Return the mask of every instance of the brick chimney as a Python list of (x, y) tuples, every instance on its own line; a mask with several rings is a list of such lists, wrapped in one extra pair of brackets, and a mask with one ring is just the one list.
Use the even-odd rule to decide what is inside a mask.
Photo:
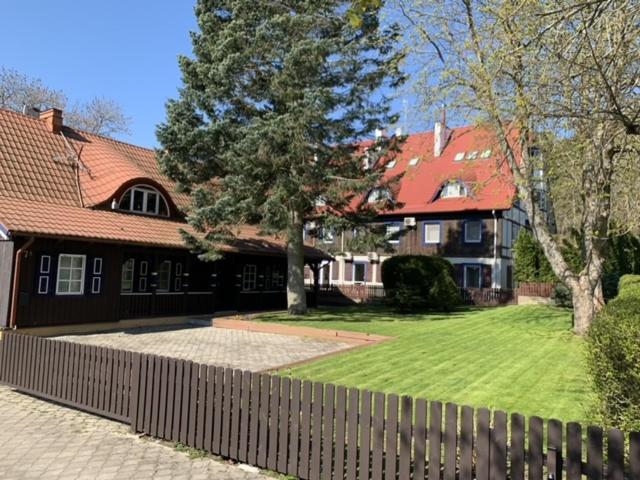
[(447, 127), (446, 122), (446, 112), (443, 108), (441, 121), (436, 121), (434, 127), (434, 156), (439, 157), (442, 153), (449, 139), (450, 131)]
[(49, 131), (55, 134), (59, 134), (62, 129), (63, 125), (63, 114), (62, 110), (55, 108), (51, 108), (39, 114), (39, 119), (44, 121)]

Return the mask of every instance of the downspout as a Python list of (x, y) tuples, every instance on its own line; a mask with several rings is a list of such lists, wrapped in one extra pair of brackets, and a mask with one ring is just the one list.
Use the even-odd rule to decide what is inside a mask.
[(492, 214), (494, 221), (494, 236), (493, 241), (494, 241), (493, 264), (493, 276), (494, 280), (492, 280), (492, 288), (497, 288), (498, 280), (497, 282), (498, 277), (497, 273), (497, 250), (498, 242), (497, 244), (498, 232), (498, 223), (495, 209), (493, 209)]
[(22, 260), (24, 255), (34, 242), (36, 238), (32, 237), (16, 252), (16, 261), (14, 273), (10, 319), (9, 328), (14, 329), (16, 325), (19, 296), (19, 290), (22, 264)]

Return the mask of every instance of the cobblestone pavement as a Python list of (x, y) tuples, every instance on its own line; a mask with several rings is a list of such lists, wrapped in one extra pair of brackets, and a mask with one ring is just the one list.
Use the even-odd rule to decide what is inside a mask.
[(117, 332), (86, 335), (71, 335), (56, 337), (61, 340), (77, 342), (186, 359), (201, 363), (253, 371), (263, 371), (349, 348), (351, 344), (300, 337), (216, 328), (211, 327), (181, 326), (173, 327), (136, 328)]
[(45, 479), (50, 480), (63, 479), (67, 480), (86, 479), (104, 480), (111, 479), (197, 480), (214, 479), (247, 480), (272, 478), (259, 473), (248, 472), (236, 465), (221, 462), (209, 457), (192, 459), (186, 454), (159, 442), (131, 434), (127, 425), (115, 422), (20, 394), (6, 387), (0, 387), (0, 404), (4, 408), (0, 417), (0, 478), (4, 480)]

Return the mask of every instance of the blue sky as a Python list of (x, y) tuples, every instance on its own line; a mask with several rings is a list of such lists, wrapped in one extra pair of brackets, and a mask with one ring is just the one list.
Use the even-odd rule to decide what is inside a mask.
[[(193, 11), (195, 0), (111, 0), (106, 2), (59, 0), (4, 0), (0, 20), (0, 65), (17, 70), (33, 78), (39, 78), (49, 87), (63, 91), (71, 102), (88, 100), (96, 96), (108, 97), (118, 102), (132, 120), (131, 135), (120, 136), (122, 140), (148, 147), (156, 146), (155, 126), (164, 119), (164, 106), (167, 99), (176, 96), (181, 79), (176, 56), (191, 53), (190, 31), (197, 28)], [(423, 121), (404, 119), (410, 130), (424, 129)], [(402, 111), (402, 102), (399, 98), (396, 102), (398, 110)], [(411, 105), (416, 101), (411, 99), (407, 102)]]

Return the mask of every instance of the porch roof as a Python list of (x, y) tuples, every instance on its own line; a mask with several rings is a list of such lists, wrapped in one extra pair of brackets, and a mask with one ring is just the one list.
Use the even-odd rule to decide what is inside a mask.
[[(109, 243), (119, 243), (181, 249), (188, 249), (179, 231), (195, 232), (186, 222), (107, 211), (29, 201), (0, 196), (0, 232), (8, 236), (21, 235), (64, 238)], [(283, 256), (287, 253), (285, 239), (260, 235), (257, 228), (249, 226), (240, 226), (237, 231), (235, 238), (220, 248), (228, 252)], [(310, 246), (305, 246), (305, 257), (311, 259), (331, 259), (325, 252)]]

